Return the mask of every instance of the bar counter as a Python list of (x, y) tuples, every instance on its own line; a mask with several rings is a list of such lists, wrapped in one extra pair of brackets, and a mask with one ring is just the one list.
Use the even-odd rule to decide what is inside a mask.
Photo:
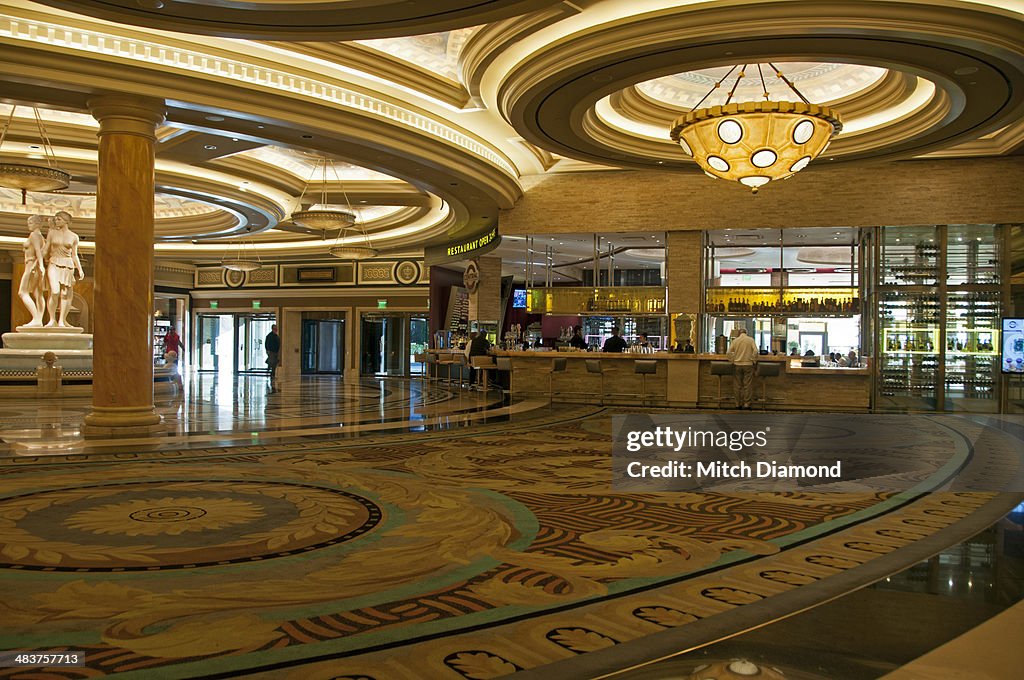
[[(512, 388), (516, 397), (548, 397), (550, 373), (554, 358), (567, 358), (566, 371), (553, 374), (554, 401), (637, 406), (730, 408), (735, 406), (733, 377), (712, 375), (712, 365), (716, 362), (727, 362), (725, 355), (671, 353), (661, 352), (646, 354), (623, 353), (532, 351), (513, 351), (493, 350), (491, 355), (511, 358)], [(772, 410), (868, 411), (870, 407), (871, 368), (807, 368), (799, 366), (796, 357), (767, 355), (759, 358), (760, 362), (781, 363), (779, 375), (764, 378), (754, 377), (754, 398), (760, 400), (764, 383), (766, 400), (762, 407)], [(654, 360), (657, 364), (655, 373), (646, 377), (646, 400), (642, 394), (643, 378), (635, 372), (635, 361)], [(603, 375), (588, 372), (585, 361), (591, 359), (601, 360)]]

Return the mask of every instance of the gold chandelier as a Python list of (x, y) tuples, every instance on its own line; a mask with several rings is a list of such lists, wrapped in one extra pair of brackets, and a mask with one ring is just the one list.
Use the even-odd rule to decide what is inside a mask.
[(236, 244), (233, 254), (229, 252), (226, 257), (222, 259), (221, 266), (225, 269), (232, 271), (245, 272), (249, 272), (257, 270), (262, 267), (262, 263), (254, 244), (248, 244), (248, 249), (249, 253), (246, 252), (246, 243), (242, 241)]
[(770, 181), (788, 178), (805, 167), (826, 149), (832, 137), (841, 131), (842, 125), (838, 112), (828, 108), (810, 103), (782, 73), (777, 67), (769, 63), (775, 74), (800, 98), (800, 102), (770, 101), (761, 66), (757, 65), (765, 101), (731, 103), (732, 97), (745, 74), (746, 64), (741, 68), (724, 104), (706, 108), (698, 108), (738, 67), (734, 66), (712, 88), (693, 109), (676, 120), (670, 134), (672, 139), (712, 177), (737, 181), (751, 188), (753, 193)]
[[(55, 166), (55, 155), (38, 109), (32, 108), (46, 165), (27, 163), (0, 163), (0, 186), (22, 190), (22, 202), (26, 204), (26, 191), (49, 192), (67, 188), (71, 177), (69, 173)], [(17, 106), (12, 106), (11, 111), (0, 135), (0, 148), (4, 142), (13, 119)]]
[(291, 213), (291, 221), (300, 226), (319, 231), (324, 231), (348, 227), (355, 223), (355, 216), (350, 207), (348, 211), (335, 210), (328, 208), (316, 208), (302, 209), (302, 201), (319, 169), (321, 173), (320, 199), (318, 205), (325, 206), (329, 205), (327, 194), (327, 173), (328, 161), (326, 156), (318, 156), (315, 161), (313, 169), (297, 201), (296, 209)]

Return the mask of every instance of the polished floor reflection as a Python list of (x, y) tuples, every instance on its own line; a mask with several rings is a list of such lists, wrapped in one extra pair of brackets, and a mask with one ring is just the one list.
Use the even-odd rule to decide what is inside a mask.
[[(968, 634), (955, 653), (965, 650), (964, 664), (974, 670), (973, 677), (998, 679), (1002, 676), (986, 670), (986, 661), (969, 653), (977, 645), (970, 640), (971, 630), (1024, 600), (1024, 503), (1000, 520), (979, 533), (877, 583), (796, 615), (656, 665), (609, 675), (622, 680), (664, 680), (689, 677), (696, 669), (742, 658), (760, 667), (779, 670), (789, 680), (872, 680), (892, 672), (964, 634)], [(1012, 640), (1019, 632), (1008, 631), (1009, 644), (1002, 648), (1001, 655), (1020, 659), (1024, 653)], [(911, 669), (907, 677), (948, 678), (965, 677), (960, 669), (946, 668), (941, 675), (918, 675)]]
[(507, 406), (499, 389), (484, 393), (422, 381), (367, 378), (354, 382), (331, 376), (313, 376), (280, 380), (279, 391), (271, 392), (267, 376), (232, 376), (198, 373), (185, 382), (182, 390), (172, 398), (157, 399), (156, 406), (168, 429), (165, 436), (122, 439), (85, 439), (80, 428), (91, 403), (88, 397), (49, 399), (30, 398), (0, 401), (0, 455), (39, 455), (108, 450), (124, 447), (161, 449), (233, 443), (249, 440), (266, 441), (313, 436), (332, 438), (352, 436), (358, 433), (450, 428), (524, 412), (543, 405), (539, 402), (526, 401)]

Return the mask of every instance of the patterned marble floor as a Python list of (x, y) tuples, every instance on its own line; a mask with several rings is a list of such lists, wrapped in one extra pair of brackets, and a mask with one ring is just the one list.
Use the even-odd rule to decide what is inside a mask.
[[(84, 451), (18, 451), (14, 440), (0, 466), (0, 649), (85, 650), (84, 668), (0, 669), (4, 678), (212, 678), (216, 677), (413, 679), (492, 678), (514, 673), (537, 678), (592, 677), (744, 630), (876, 580), (981, 528), (1017, 501), (1007, 493), (903, 493), (621, 494), (610, 490), (610, 412), (596, 407), (523, 403), (504, 407), (496, 394), (462, 393), (392, 381), (356, 385), (312, 380), (271, 395), (244, 384), (196, 389), (172, 413), (178, 430), (164, 439), (91, 445)], [(27, 429), (30, 405), (0, 406), (0, 428)], [(62, 427), (71, 428), (86, 404), (62, 404)]]

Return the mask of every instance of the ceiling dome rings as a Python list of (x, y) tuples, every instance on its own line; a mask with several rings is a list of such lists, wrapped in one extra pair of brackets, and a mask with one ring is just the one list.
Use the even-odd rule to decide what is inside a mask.
[[(905, 158), (949, 149), (961, 143), (1020, 125), (1024, 115), (1024, 47), (1017, 37), (1024, 31), (1024, 16), (973, 3), (944, 6), (894, 3), (851, 3), (839, 14), (834, 3), (759, 2), (751, 4), (717, 3), (712, 7), (690, 5), (590, 26), (522, 57), (502, 82), (497, 96), (503, 115), (527, 141), (573, 159), (621, 167), (696, 168), (690, 155), (668, 136), (674, 121), (693, 107), (650, 96), (647, 81), (733, 65), (774, 63), (783, 72), (795, 62), (804, 62), (813, 77), (823, 77), (831, 70), (846, 74), (859, 67), (881, 74), (853, 91), (807, 97), (842, 114), (844, 129), (828, 147), (827, 156), (837, 161)], [(784, 101), (798, 101), (790, 91)], [(776, 76), (769, 70), (764, 74), (767, 81)]]

